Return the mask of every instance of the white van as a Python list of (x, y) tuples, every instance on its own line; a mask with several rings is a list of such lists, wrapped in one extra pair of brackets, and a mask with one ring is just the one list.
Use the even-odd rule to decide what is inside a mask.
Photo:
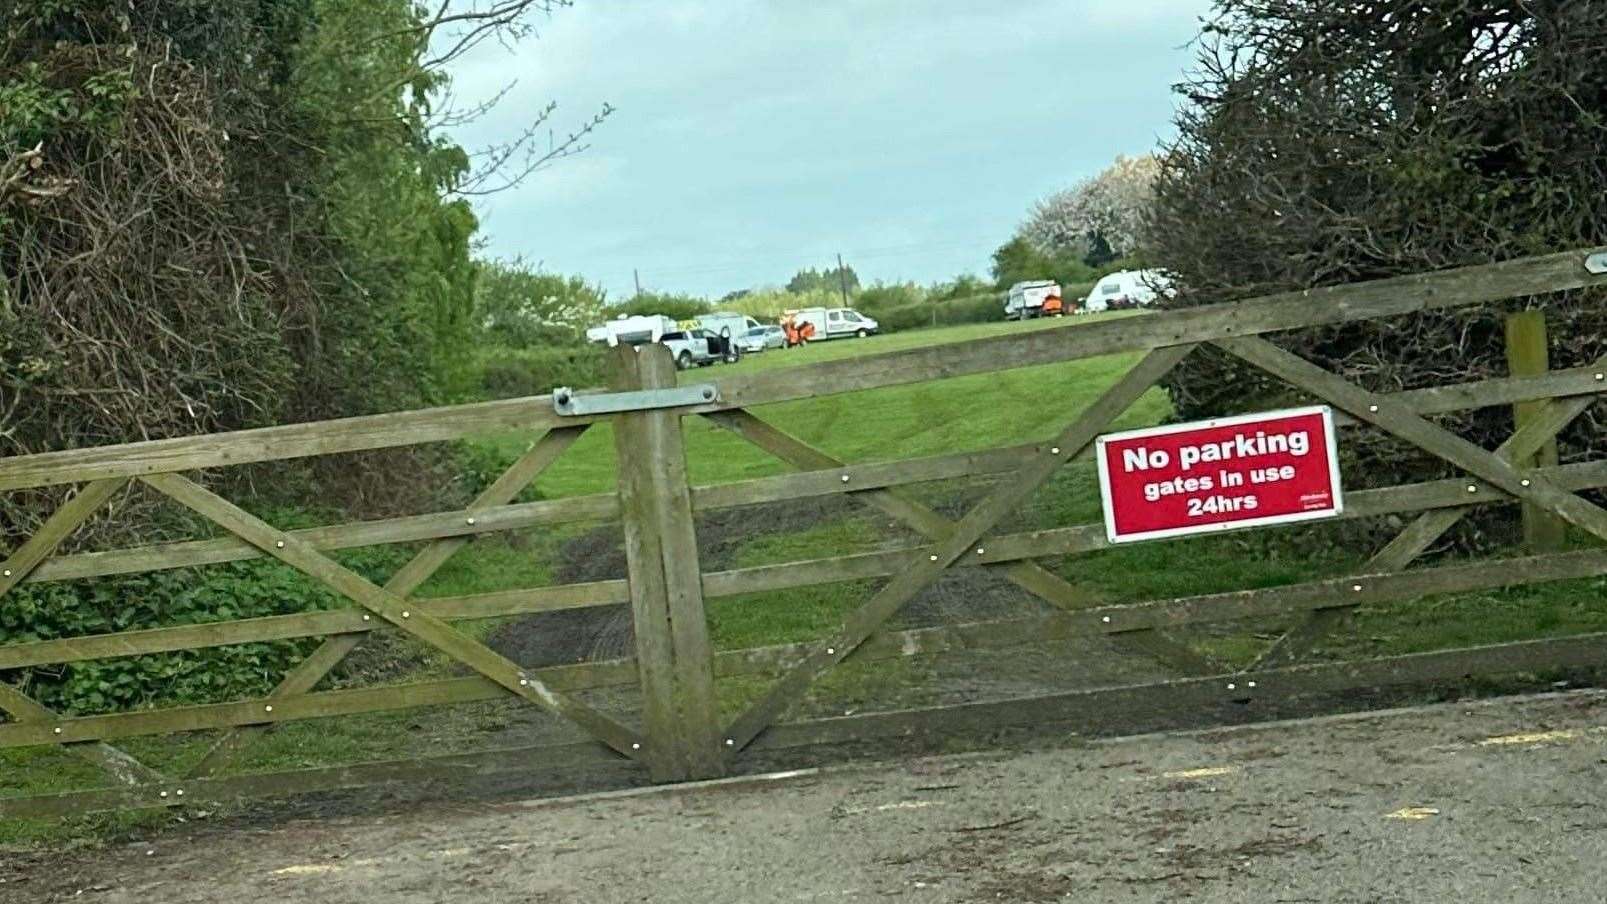
[(696, 325), (718, 336), (726, 336), (738, 338), (746, 336), (750, 330), (762, 326), (755, 318), (738, 313), (728, 312), (715, 312), (708, 314), (698, 315), (695, 319)]
[(1059, 284), (1052, 280), (1020, 281), (1010, 287), (1004, 305), (1004, 312), (1007, 320), (1023, 320), (1041, 316), (1045, 300), (1052, 296), (1060, 297), (1061, 291)]
[(1096, 284), (1083, 303), (1082, 310), (1088, 312), (1124, 309), (1148, 306), (1164, 295), (1170, 296), (1172, 289), (1171, 281), (1158, 269), (1122, 271), (1105, 276)]
[(807, 322), (814, 325), (814, 341), (847, 337), (865, 337), (879, 332), (879, 323), (849, 308), (831, 308), (817, 307), (798, 310), (792, 315), (795, 323), (800, 324)]

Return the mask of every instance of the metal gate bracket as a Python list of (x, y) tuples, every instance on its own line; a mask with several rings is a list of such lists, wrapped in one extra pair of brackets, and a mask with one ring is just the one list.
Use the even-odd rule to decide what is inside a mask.
[(1607, 252), (1597, 252), (1586, 257), (1585, 266), (1588, 272), (1595, 274), (1607, 274)]
[(686, 386), (651, 390), (581, 394), (568, 387), (560, 387), (553, 391), (554, 408), (558, 415), (576, 416), (704, 405), (719, 400), (718, 388), (712, 384), (695, 384)]

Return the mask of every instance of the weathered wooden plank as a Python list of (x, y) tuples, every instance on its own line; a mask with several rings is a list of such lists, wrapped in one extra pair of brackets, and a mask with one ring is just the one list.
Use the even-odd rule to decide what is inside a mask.
[(162, 780), (159, 776), (129, 788), (98, 789), (19, 797), (0, 797), (0, 818), (9, 819), (74, 817), (101, 811), (188, 807), (377, 786), (400, 785), (447, 787), (472, 779), (517, 772), (529, 775), (532, 761), (542, 765), (541, 776), (555, 779), (580, 772), (627, 781), (638, 774), (640, 768), (592, 743), (571, 743), (491, 750), (460, 754), (208, 778)]
[(0, 491), (111, 477), (130, 477), (448, 441), (492, 431), (539, 431), (559, 426), (595, 422), (595, 417), (558, 417), (550, 397), (532, 397), (390, 413), (46, 453), (0, 459)]
[[(162, 780), (163, 776), (124, 751), (99, 741), (80, 743), (62, 743), (63, 749), (98, 767), (120, 784), (129, 785)], [(7, 714), (19, 724), (55, 724), (61, 716), (4, 682), (0, 682), (0, 711)], [(53, 730), (44, 743), (57, 743)]]
[(997, 730), (1001, 728), (1069, 723), (1085, 730), (1088, 725), (1134, 724), (1140, 717), (1181, 713), (1231, 701), (1269, 702), (1301, 696), (1368, 688), (1423, 685), (1463, 681), (1467, 676), (1546, 672), (1564, 669), (1600, 667), (1607, 655), (1607, 633), (1433, 652), (1353, 662), (1333, 663), (995, 701), (858, 715), (774, 725), (750, 747), (755, 751), (891, 737)]
[[(67, 743), (235, 727), (240, 727), (502, 699), (508, 696), (505, 687), (482, 676), (477, 676), (338, 690), (211, 704), (181, 706), (89, 716), (0, 724), (0, 748), (63, 742)], [(634, 663), (631, 659), (533, 669), (527, 673), (554, 689), (566, 690), (627, 684), (634, 680)]]
[(1155, 350), (1130, 369), (1051, 442), (1050, 453), (1037, 458), (991, 492), (958, 522), (951, 532), (924, 561), (915, 556), (910, 565), (843, 621), (841, 628), (805, 660), (792, 668), (726, 730), (728, 746), (739, 751), (803, 695), (813, 680), (847, 656), (896, 611), (939, 577), (943, 570), (961, 556), (986, 552), (975, 542), (1048, 480), (1063, 464), (1081, 452), (1113, 420), (1194, 349), (1192, 345)]
[[(1510, 373), (1516, 376), (1540, 376), (1549, 372), (1549, 352), (1545, 315), (1541, 310), (1527, 310), (1509, 314), (1505, 321), (1506, 350)], [(1565, 544), (1567, 526), (1563, 521), (1531, 504), (1522, 506), (1522, 520), (1525, 542), (1530, 551), (1556, 551)], [(1533, 454), (1512, 459), (1512, 465), (1525, 469), (1554, 466), (1559, 462), (1557, 441), (1553, 439)], [(1515, 426), (1520, 430), (1530, 421), (1543, 415), (1546, 403), (1529, 401), (1513, 404)]]
[(22, 581), (85, 521), (97, 511), (127, 483), (122, 479), (108, 479), (90, 483), (66, 501), (10, 556), (0, 563), (0, 597)]
[(1590, 274), (1583, 265), (1587, 256), (1602, 249), (1587, 249), (1546, 256), (1274, 295), (1236, 303), (1198, 307), (1112, 321), (1070, 323), (1062, 327), (970, 340), (962, 344), (929, 347), (763, 372), (720, 381), (721, 407), (740, 407), (1136, 351), (1181, 344), (1480, 304), (1513, 297), (1607, 284), (1607, 275)]
[[(718, 703), (713, 685), (712, 650), (709, 640), (680, 415), (672, 411), (656, 410), (620, 415), (614, 425), (619, 467), (618, 487), (628, 569), (634, 633), (643, 703), (643, 725), (651, 747), (648, 761), (655, 781), (677, 781), (717, 777), (725, 772), (718, 740)], [(667, 347), (655, 344), (638, 348), (620, 346), (614, 356), (616, 388), (629, 391), (674, 387), (676, 367)]]
[(1598, 377), (1604, 372), (1599, 364), (1565, 370), (1549, 371), (1539, 374), (1504, 377), (1384, 394), (1390, 401), (1420, 415), (1439, 414), (1471, 409), (1545, 401), (1549, 399), (1600, 394), (1607, 390), (1607, 377)]
[[(849, 464), (828, 456), (808, 464), (779, 455), (802, 470), (798, 473), (759, 478), (724, 484), (697, 486), (692, 489), (694, 510), (703, 511), (769, 502), (852, 493), (859, 494), (872, 490), (922, 482), (993, 475), (1013, 471), (1042, 451), (1034, 444), (874, 463)], [(725, 427), (731, 422), (720, 419), (747, 413), (736, 410), (711, 414), (709, 418)], [(741, 430), (727, 427), (742, 436)]]
[(1353, 416), (1378, 426), (1471, 474), (1481, 478), (1528, 503), (1532, 503), (1601, 538), (1607, 539), (1607, 511), (1572, 493), (1566, 492), (1540, 477), (1529, 477), (1496, 455), (1409, 412), (1391, 406), (1379, 396), (1362, 389), (1260, 338), (1220, 339), (1214, 344), (1286, 381), (1349, 412)]
[(160, 628), (0, 645), (0, 671), (45, 665), (250, 643), (266, 642), (363, 631), (372, 627), (357, 610), (332, 610)]
[[(576, 521), (607, 520), (618, 516), (617, 501), (611, 494), (569, 498), (300, 529), (288, 533), (322, 551), (450, 538), (467, 538), (482, 534)], [(236, 537), (222, 537), (208, 540), (188, 541), (65, 556), (45, 561), (27, 578), (31, 582), (68, 580), (214, 564), (258, 558), (265, 554)]]
[(311, 577), (318, 580), (416, 638), (439, 649), (508, 689), (511, 693), (575, 722), (600, 740), (629, 757), (640, 752), (640, 738), (632, 730), (596, 710), (528, 678), (517, 665), (451, 628), (447, 623), (426, 614), (412, 611), (407, 601), (373, 583), (205, 489), (177, 475), (165, 474), (141, 478), (149, 485)]

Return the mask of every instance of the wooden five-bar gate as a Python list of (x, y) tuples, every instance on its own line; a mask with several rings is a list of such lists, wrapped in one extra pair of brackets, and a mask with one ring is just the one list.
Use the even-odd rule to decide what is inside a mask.
[[(1044, 722), (1076, 725), (1122, 709), (1175, 710), (1371, 687), (1459, 680), (1466, 676), (1601, 666), (1607, 633), (1355, 661), (1306, 663), (1301, 655), (1354, 608), (1444, 593), (1607, 575), (1607, 547), (1408, 569), (1409, 564), (1477, 505), (1519, 503), (1607, 540), (1607, 511), (1578, 494), (1607, 484), (1607, 461), (1552, 463), (1536, 456), (1607, 390), (1606, 364), (1381, 395), (1284, 351), (1261, 335), (1607, 285), (1607, 254), (1595, 249), (897, 352), (710, 379), (702, 370), (678, 376), (660, 346), (619, 352), (612, 391), (571, 393), (0, 459), (0, 492), (72, 484), (76, 492), (0, 566), (0, 607), (15, 586), (272, 557), (350, 600), (348, 608), (0, 645), (0, 677), (41, 666), (299, 638), (324, 638), (266, 697), (78, 716), (56, 713), (0, 680), (0, 748), (58, 744), (110, 774), (103, 787), (0, 799), (0, 816), (44, 816), (126, 807), (155, 807), (499, 770), (541, 770), (572, 761), (640, 764), (643, 779), (671, 781), (722, 776), (755, 750)], [(1352, 421), (1384, 430), (1451, 464), (1462, 477), (1347, 493), (1343, 519), (1419, 513), (1356, 574), (1286, 586), (1117, 605), (1101, 605), (1037, 561), (1105, 548), (1102, 524), (1000, 534), (996, 526), (1068, 462), (1086, 454), (1110, 422), (1203, 343), (1216, 346), (1328, 404)], [(1298, 620), (1251, 668), (1150, 683), (800, 721), (783, 721), (816, 680), (839, 664), (1109, 634), (1164, 655), (1167, 643), (1156, 629), (1261, 617)], [(838, 461), (750, 411), (774, 403), (1121, 353), (1144, 356), (1046, 443), (866, 465)], [(530, 432), (531, 447), (464, 510), (294, 530), (277, 529), (184, 473), (457, 439), (494, 430)], [(243, 748), (276, 723), (512, 697), (573, 722), (595, 740), (561, 746), (262, 773), (232, 768)], [(825, 559), (713, 572), (700, 569), (695, 512), (843, 493), (909, 526), (924, 542)], [(628, 571), (618, 579), (446, 598), (419, 598), (414, 592), (463, 546), (480, 534), (618, 517), (623, 522)], [(715, 653), (703, 605), (707, 598), (861, 579), (886, 579), (822, 641)], [(629, 603), (636, 655), (625, 659), (525, 669), (452, 625), (457, 621)], [(61, 543), (136, 480), (222, 528), (224, 536), (105, 551), (58, 553)], [(893, 631), (888, 619), (951, 568), (989, 568), (1050, 604), (1046, 614)], [(402, 632), (466, 666), (470, 675), (369, 687), (320, 689), (321, 681), (377, 630)], [(682, 442), (682, 419), (704, 417), (797, 469), (784, 475), (709, 486), (690, 485)], [(617, 493), (522, 502), (518, 495), (593, 424), (612, 421), (619, 462)], [(211, 750), (184, 774), (162, 774), (111, 744), (134, 736), (214, 731)], [(1438, 412), (1526, 404), (1521, 425), (1496, 449), (1481, 448), (1430, 421)], [(979, 475), (997, 478), (965, 515), (951, 520), (900, 491), (902, 485)], [(381, 585), (338, 563), (330, 551), (403, 542), (422, 547)], [(716, 680), (732, 676), (770, 676), (774, 683), (734, 718), (721, 718)], [(640, 717), (627, 718), (581, 700), (582, 690), (636, 684), (641, 695)]]

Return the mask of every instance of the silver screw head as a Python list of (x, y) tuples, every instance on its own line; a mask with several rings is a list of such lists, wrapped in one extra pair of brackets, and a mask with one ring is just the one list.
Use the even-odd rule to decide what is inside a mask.
[(286, 545), (284, 540), (280, 540), (275, 543), (276, 548), (281, 548), (279, 549), (285, 548)]
[(272, 705), (265, 705), (264, 709), (266, 713), (267, 712), (271, 713), (274, 709)]
[(368, 614), (364, 614), (361, 619), (366, 622), (371, 620), (371, 616)]
[(638, 750), (642, 747), (639, 742), (633, 742), (631, 746), (633, 750)]
[(1254, 681), (1247, 682), (1247, 687), (1251, 688), (1255, 688), (1258, 684)]
[(1467, 493), (1475, 493), (1478, 491), (1478, 487), (1471, 484), (1467, 486)]
[(935, 562), (939, 561), (939, 557), (934, 554), (929, 556), (930, 561)]
[(1236, 684), (1229, 682), (1226, 686), (1228, 690), (1236, 690)]
[(1060, 447), (1056, 446), (1051, 448), (1051, 454), (1058, 455), (1061, 451)]
[(472, 517), (468, 517), (470, 518), (466, 518), (466, 524), (471, 526), (476, 523), (476, 519)]
[(164, 798), (168, 798), (169, 794), (166, 790), (159, 792), (159, 797)]
[(835, 648), (828, 647), (826, 651), (828, 655), (835, 655)]
[(518, 683), (521, 686), (528, 686), (528, 679), (520, 679)]
[(410, 611), (405, 611), (405, 610), (401, 613), (401, 617), (404, 619), (410, 618)]
[(53, 733), (58, 735), (63, 733), (63, 728), (59, 727), (55, 727), (53, 730)]
[(725, 741), (726, 746), (734, 746), (734, 739), (728, 737)]
[(1593, 376), (1596, 381), (1602, 381), (1607, 380), (1607, 373), (1597, 372)]
[(975, 551), (977, 555), (983, 555), (985, 551), (983, 547), (978, 547)]
[(840, 476), (841, 482), (846, 483), (850, 482), (850, 475), (844, 474)]
[(3, 577), (10, 577), (13, 573), (11, 569), (5, 569), (3, 573)]
[(1363, 588), (1361, 584), (1353, 584), (1352, 589), (1355, 592), (1361, 592)]
[(175, 790), (175, 795), (180, 797), (184, 795), (184, 791), (181, 789)]
[(1530, 479), (1525, 478), (1520, 481), (1521, 486), (1527, 487), (1531, 486), (1532, 482)]
[(1369, 406), (1369, 412), (1373, 413), (1377, 413), (1379, 410), (1379, 406), (1375, 404)]
[(1105, 624), (1111, 623), (1111, 616), (1103, 616), (1101, 620)]

